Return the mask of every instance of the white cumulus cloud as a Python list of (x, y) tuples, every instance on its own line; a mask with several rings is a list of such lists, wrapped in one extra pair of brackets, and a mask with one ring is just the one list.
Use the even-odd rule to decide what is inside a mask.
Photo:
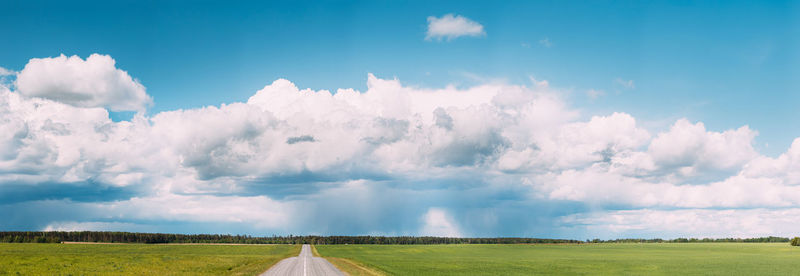
[[(327, 218), (328, 227), (358, 225), (360, 233), (380, 232), (380, 218), (397, 212), (406, 233), (452, 236), (475, 233), (469, 226), (475, 224), (457, 202), (447, 202), (448, 198), (462, 198), (485, 209), (472, 211), (500, 224), (507, 214), (530, 213), (537, 206), (567, 202), (595, 210), (611, 209), (625, 211), (672, 209), (677, 214), (712, 216), (711, 211), (800, 209), (800, 139), (783, 155), (773, 158), (761, 155), (753, 147), (757, 132), (746, 126), (722, 131), (709, 131), (703, 123), (680, 119), (667, 129), (646, 130), (632, 115), (622, 112), (584, 117), (561, 98), (558, 90), (545, 81), (531, 80), (530, 86), (492, 83), (460, 89), (451, 86), (439, 89), (412, 87), (395, 80), (368, 75), (367, 90), (339, 89), (335, 91), (302, 89), (287, 79), (271, 81), (245, 102), (136, 115), (131, 121), (110, 121), (106, 100), (136, 96), (110, 96), (120, 83), (139, 84), (114, 66), (112, 58), (95, 54), (84, 60), (74, 56), (32, 60), (20, 74), (34, 82), (36, 76), (52, 76), (54, 80), (0, 87), (0, 187), (12, 192), (28, 191), (34, 195), (0, 197), (4, 201), (23, 197), (50, 204), (59, 199), (76, 208), (95, 210), (97, 215), (77, 218), (60, 217), (44, 225), (56, 229), (115, 229), (124, 223), (155, 222), (220, 223), (248, 225), (257, 229), (298, 229), (292, 216), (353, 212), (336, 208), (340, 206), (362, 210), (346, 222)], [(623, 212), (620, 221), (599, 219), (588, 213), (573, 214), (572, 220), (612, 232), (617, 227), (644, 231), (659, 224)], [(32, 96), (28, 92), (49, 90), (40, 87), (63, 87), (92, 101), (74, 102), (53, 91), (45, 96)], [(92, 195), (115, 191), (128, 192), (112, 199), (71, 203), (72, 191)], [(775, 231), (783, 222), (777, 219), (760, 221), (768, 227), (742, 227), (742, 234), (760, 234)], [(408, 198), (427, 197), (427, 201), (405, 208)], [(531, 216), (517, 223), (534, 226), (541, 218)], [(36, 197), (35, 193), (46, 193), (50, 188), (59, 192)], [(403, 194), (401, 201), (384, 194)], [(96, 69), (105, 73), (79, 73)], [(56, 72), (78, 78), (72, 81)]]
[(703, 123), (692, 124), (687, 119), (680, 119), (672, 126), (668, 132), (660, 133), (651, 143), (648, 150), (656, 165), (671, 168), (676, 168), (679, 174), (696, 174), (701, 170), (738, 170), (747, 162), (755, 158), (758, 154), (753, 147), (753, 141), (757, 133), (746, 126), (741, 127), (735, 130), (729, 130), (722, 132), (715, 132), (707, 131)]
[(84, 60), (76, 55), (68, 57), (63, 54), (57, 57), (31, 59), (17, 76), (16, 84), (18, 93), (30, 97), (36, 97), (48, 99), (80, 107), (105, 107), (115, 111), (143, 111), (152, 101), (145, 91), (145, 87), (132, 77), (125, 71), (116, 68), (114, 59), (106, 55), (93, 54)]
[(444, 39), (451, 40), (463, 36), (471, 36), (476, 37), (485, 36), (484, 26), (479, 23), (460, 15), (447, 14), (441, 17), (430, 16), (427, 18), (428, 26), (426, 40), (437, 39), (439, 40)]

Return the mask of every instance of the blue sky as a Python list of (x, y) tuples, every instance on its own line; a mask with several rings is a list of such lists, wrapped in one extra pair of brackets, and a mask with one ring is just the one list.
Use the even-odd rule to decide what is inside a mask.
[[(432, 87), (473, 82), (467, 75), (504, 79), (514, 83), (525, 83), (530, 76), (576, 90), (596, 89), (611, 92), (620, 90), (615, 79), (634, 80), (637, 89), (591, 101), (581, 97), (571, 99), (589, 114), (623, 110), (646, 120), (685, 117), (706, 122), (713, 129), (720, 130), (747, 124), (760, 131), (759, 146), (770, 144), (764, 151), (775, 156), (787, 148), (800, 129), (773, 119), (797, 117), (798, 82), (791, 77), (797, 73), (798, 8), (793, 3), (780, 1), (670, 2), (645, 3), (640, 1), (575, 3), (529, 1), (490, 3), (470, 1), (446, 2), (282, 2), (155, 2), (141, 1), (61, 3), (34, 1), (12, 1), (0, 20), (8, 27), (0, 56), (6, 68), (21, 69), (30, 58), (63, 54), (86, 56), (93, 53), (108, 54), (145, 85), (156, 100), (151, 112), (245, 100), (268, 81), (283, 77), (311, 89), (364, 88), (367, 72), (386, 78), (396, 77), (409, 84)], [(427, 15), (461, 14), (484, 25), (488, 34), (484, 39), (463, 39), (441, 44), (423, 40)], [(553, 45), (546, 48), (538, 42), (547, 38)]]
[[(59, 3), (36, 1), (13, 1), (1, 19), (9, 38), (0, 54), (5, 67), (21, 69), (30, 57), (46, 57), (61, 54), (86, 56), (93, 53), (111, 54), (124, 69), (141, 80), (156, 100), (151, 112), (245, 100), (267, 80), (286, 77), (302, 87), (333, 90), (344, 87), (365, 88), (366, 73), (398, 78), (410, 84), (438, 87), (454, 83), (472, 83), (466, 74), (523, 83), (531, 76), (577, 90), (596, 89), (610, 92), (620, 90), (615, 79), (635, 80), (636, 91), (592, 101), (578, 98), (572, 100), (591, 113), (623, 110), (652, 121), (665, 117), (688, 117), (710, 123), (717, 130), (748, 124), (761, 132), (758, 142), (772, 145), (766, 151), (774, 155), (783, 151), (800, 132), (800, 128), (774, 122), (774, 117), (797, 117), (798, 82), (791, 77), (797, 73), (798, 8), (793, 3), (780, 1), (670, 2), (644, 3), (640, 1), (580, 3), (525, 1), (488, 4), (474, 1), (405, 2), (243, 2), (235, 3), (174, 1), (165, 3), (142, 1)], [(423, 40), (427, 15), (462, 14), (483, 24), (489, 34), (485, 39), (465, 39), (443, 44)], [(538, 42), (547, 38), (553, 45), (546, 48)], [(192, 91), (192, 98), (180, 91)]]
[[(790, 122), (800, 116), (797, 75), (800, 8), (793, 2), (712, 1), (610, 2), (519, 1), (315, 2), (285, 1), (132, 1), (63, 3), (43, 1), (9, 1), (0, 13), (6, 40), (0, 44), (0, 66), (14, 73), (3, 78), (10, 98), (20, 94), (22, 102), (42, 99), (86, 110), (108, 110), (115, 129), (137, 120), (154, 129), (165, 122), (211, 128), (215, 118), (232, 122), (237, 102), (251, 104), (260, 89), (269, 98), (294, 88), (273, 81), (284, 78), (299, 89), (330, 90), (352, 88), (363, 94), (383, 95), (399, 89), (412, 96), (429, 91), (526, 91), (539, 96), (516, 99), (552, 111), (551, 138), (517, 132), (533, 125), (494, 123), (506, 107), (491, 101), (498, 113), (491, 116), (447, 100), (410, 96), (408, 110), (424, 110), (417, 115), (387, 115), (358, 104), (342, 109), (383, 122), (381, 126), (362, 130), (361, 143), (393, 143), (394, 147), (355, 147), (347, 159), (314, 159), (327, 148), (309, 148), (299, 153), (302, 165), (263, 167), (219, 157), (241, 149), (228, 141), (224, 149), (200, 145), (196, 161), (178, 145), (161, 145), (174, 151), (175, 171), (154, 170), (82, 148), (78, 140), (91, 141), (88, 135), (72, 140), (49, 139), (37, 143), (59, 149), (79, 149), (74, 161), (61, 152), (52, 156), (54, 169), (19, 161), (36, 139), (8, 140), (0, 184), (0, 209), (14, 209), (22, 215), (0, 229), (33, 230), (49, 227), (132, 228), (155, 231), (260, 233), (387, 234), (532, 235), (554, 237), (608, 237), (654, 235), (726, 235), (720, 230), (736, 223), (733, 218), (694, 232), (671, 230), (643, 222), (616, 228), (607, 219), (619, 214), (640, 221), (677, 211), (722, 218), (709, 210), (723, 209), (752, 216), (797, 208), (798, 201), (784, 198), (768, 205), (749, 197), (728, 200), (705, 198), (716, 187), (732, 182), (749, 187), (772, 187), (775, 193), (796, 189), (793, 177), (753, 171), (755, 167), (789, 171), (792, 141), (800, 135), (800, 127)], [(338, 203), (346, 189), (390, 197), (358, 206), (378, 210), (355, 218), (325, 220), (325, 225), (256, 219), (262, 226), (146, 215), (97, 216), (106, 205), (159, 206), (171, 196), (202, 205), (208, 202), (268, 202), (263, 212), (333, 217), (346, 216), (347, 204)], [(697, 186), (679, 194), (702, 202), (690, 205), (681, 200), (611, 203), (564, 191), (557, 183), (592, 179), (602, 158), (610, 164), (597, 178), (610, 182), (675, 186), (671, 191)], [(294, 105), (279, 105), (264, 99), (259, 107), (273, 119), (291, 127), (282, 134), (315, 137), (308, 144), (345, 141), (312, 132), (327, 126), (339, 126), (338, 115), (314, 113), (342, 111), (314, 100), (297, 100)], [(472, 120), (483, 128), (463, 130), (462, 139), (439, 150), (415, 148), (420, 156), (400, 158), (389, 153), (406, 150), (421, 137), (436, 139), (435, 131), (412, 135), (416, 116), (422, 125), (455, 120)], [(84, 77), (83, 72), (34, 71), (32, 59), (46, 58), (42, 64), (88, 61), (91, 54), (99, 54), (98, 64), (111, 60), (110, 73), (121, 69), (136, 82), (114, 79), (113, 87), (86, 92), (81, 84), (107, 81), (106, 77)], [(526, 157), (529, 164), (512, 170), (502, 161), (523, 156), (525, 147), (548, 152), (547, 143), (566, 145), (551, 149), (556, 156), (567, 156), (573, 136), (608, 139), (609, 156), (590, 149), (587, 156), (566, 160), (540, 155)], [(438, 19), (450, 14), (481, 26), (482, 34), (427, 39), (431, 17)], [(44, 206), (85, 209), (84, 215), (73, 217), (40, 217)], [(283, 149), (262, 144), (266, 130), (256, 130), (249, 152), (266, 155)], [(8, 105), (5, 114), (21, 121), (7, 126), (33, 128), (35, 120)], [(609, 138), (630, 119), (636, 119), (629, 138)], [(736, 235), (781, 234), (784, 229), (777, 227)], [(96, 100), (74, 101), (60, 93), (67, 90)], [(444, 108), (446, 115), (420, 107), (429, 103)], [(474, 108), (489, 103), (476, 96), (467, 100)], [(611, 133), (597, 134), (591, 123), (602, 124)], [(208, 115), (209, 124), (183, 122)], [(427, 160), (424, 166), (409, 168), (407, 161)], [(586, 183), (584, 188), (601, 188), (608, 183)], [(385, 217), (396, 207), (404, 210), (391, 219)], [(649, 167), (629, 167), (635, 162), (654, 163)], [(68, 80), (38, 85), (74, 73)], [(171, 186), (157, 186), (147, 181), (167, 181)], [(394, 132), (405, 127), (405, 136), (393, 138)], [(207, 134), (191, 129), (182, 131), (203, 137)], [(71, 134), (81, 132), (64, 123)], [(688, 155), (665, 156), (674, 151)], [(313, 200), (316, 207), (301, 207)]]

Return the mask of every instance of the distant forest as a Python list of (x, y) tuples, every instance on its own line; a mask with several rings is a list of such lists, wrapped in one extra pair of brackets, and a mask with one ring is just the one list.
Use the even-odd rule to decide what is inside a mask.
[(582, 243), (689, 243), (712, 242), (789, 242), (790, 238), (776, 237), (748, 238), (698, 239), (693, 238), (663, 239), (643, 239), (589, 240), (585, 241), (562, 239), (518, 238), (465, 238), (431, 237), (399, 236), (394, 237), (376, 236), (287, 236), (255, 237), (247, 235), (193, 234), (132, 233), (128, 232), (107, 232), (85, 231), (72, 232), (54, 231), (52, 232), (0, 232), (0, 242), (9, 243), (44, 243), (77, 242), (130, 243), (225, 243), (248, 244), (505, 244)]

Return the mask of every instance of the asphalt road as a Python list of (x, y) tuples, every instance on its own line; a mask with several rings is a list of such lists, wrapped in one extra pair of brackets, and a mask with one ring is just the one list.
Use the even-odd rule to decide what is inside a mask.
[(299, 276), (345, 275), (329, 262), (323, 258), (312, 256), (310, 245), (304, 244), (300, 253), (299, 256), (287, 258), (274, 265), (267, 271), (260, 275), (265, 276), (282, 276), (286, 275)]

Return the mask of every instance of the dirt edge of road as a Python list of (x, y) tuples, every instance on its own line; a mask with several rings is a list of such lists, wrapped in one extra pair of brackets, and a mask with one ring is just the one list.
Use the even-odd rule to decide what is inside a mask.
[(382, 276), (387, 274), (381, 272), (374, 269), (369, 268), (364, 265), (354, 261), (348, 259), (332, 257), (324, 257), (319, 254), (315, 246), (311, 245), (312, 250), (312, 254), (316, 257), (322, 257), (326, 259), (341, 271), (348, 275), (355, 276), (360, 276), (364, 275), (371, 276)]

